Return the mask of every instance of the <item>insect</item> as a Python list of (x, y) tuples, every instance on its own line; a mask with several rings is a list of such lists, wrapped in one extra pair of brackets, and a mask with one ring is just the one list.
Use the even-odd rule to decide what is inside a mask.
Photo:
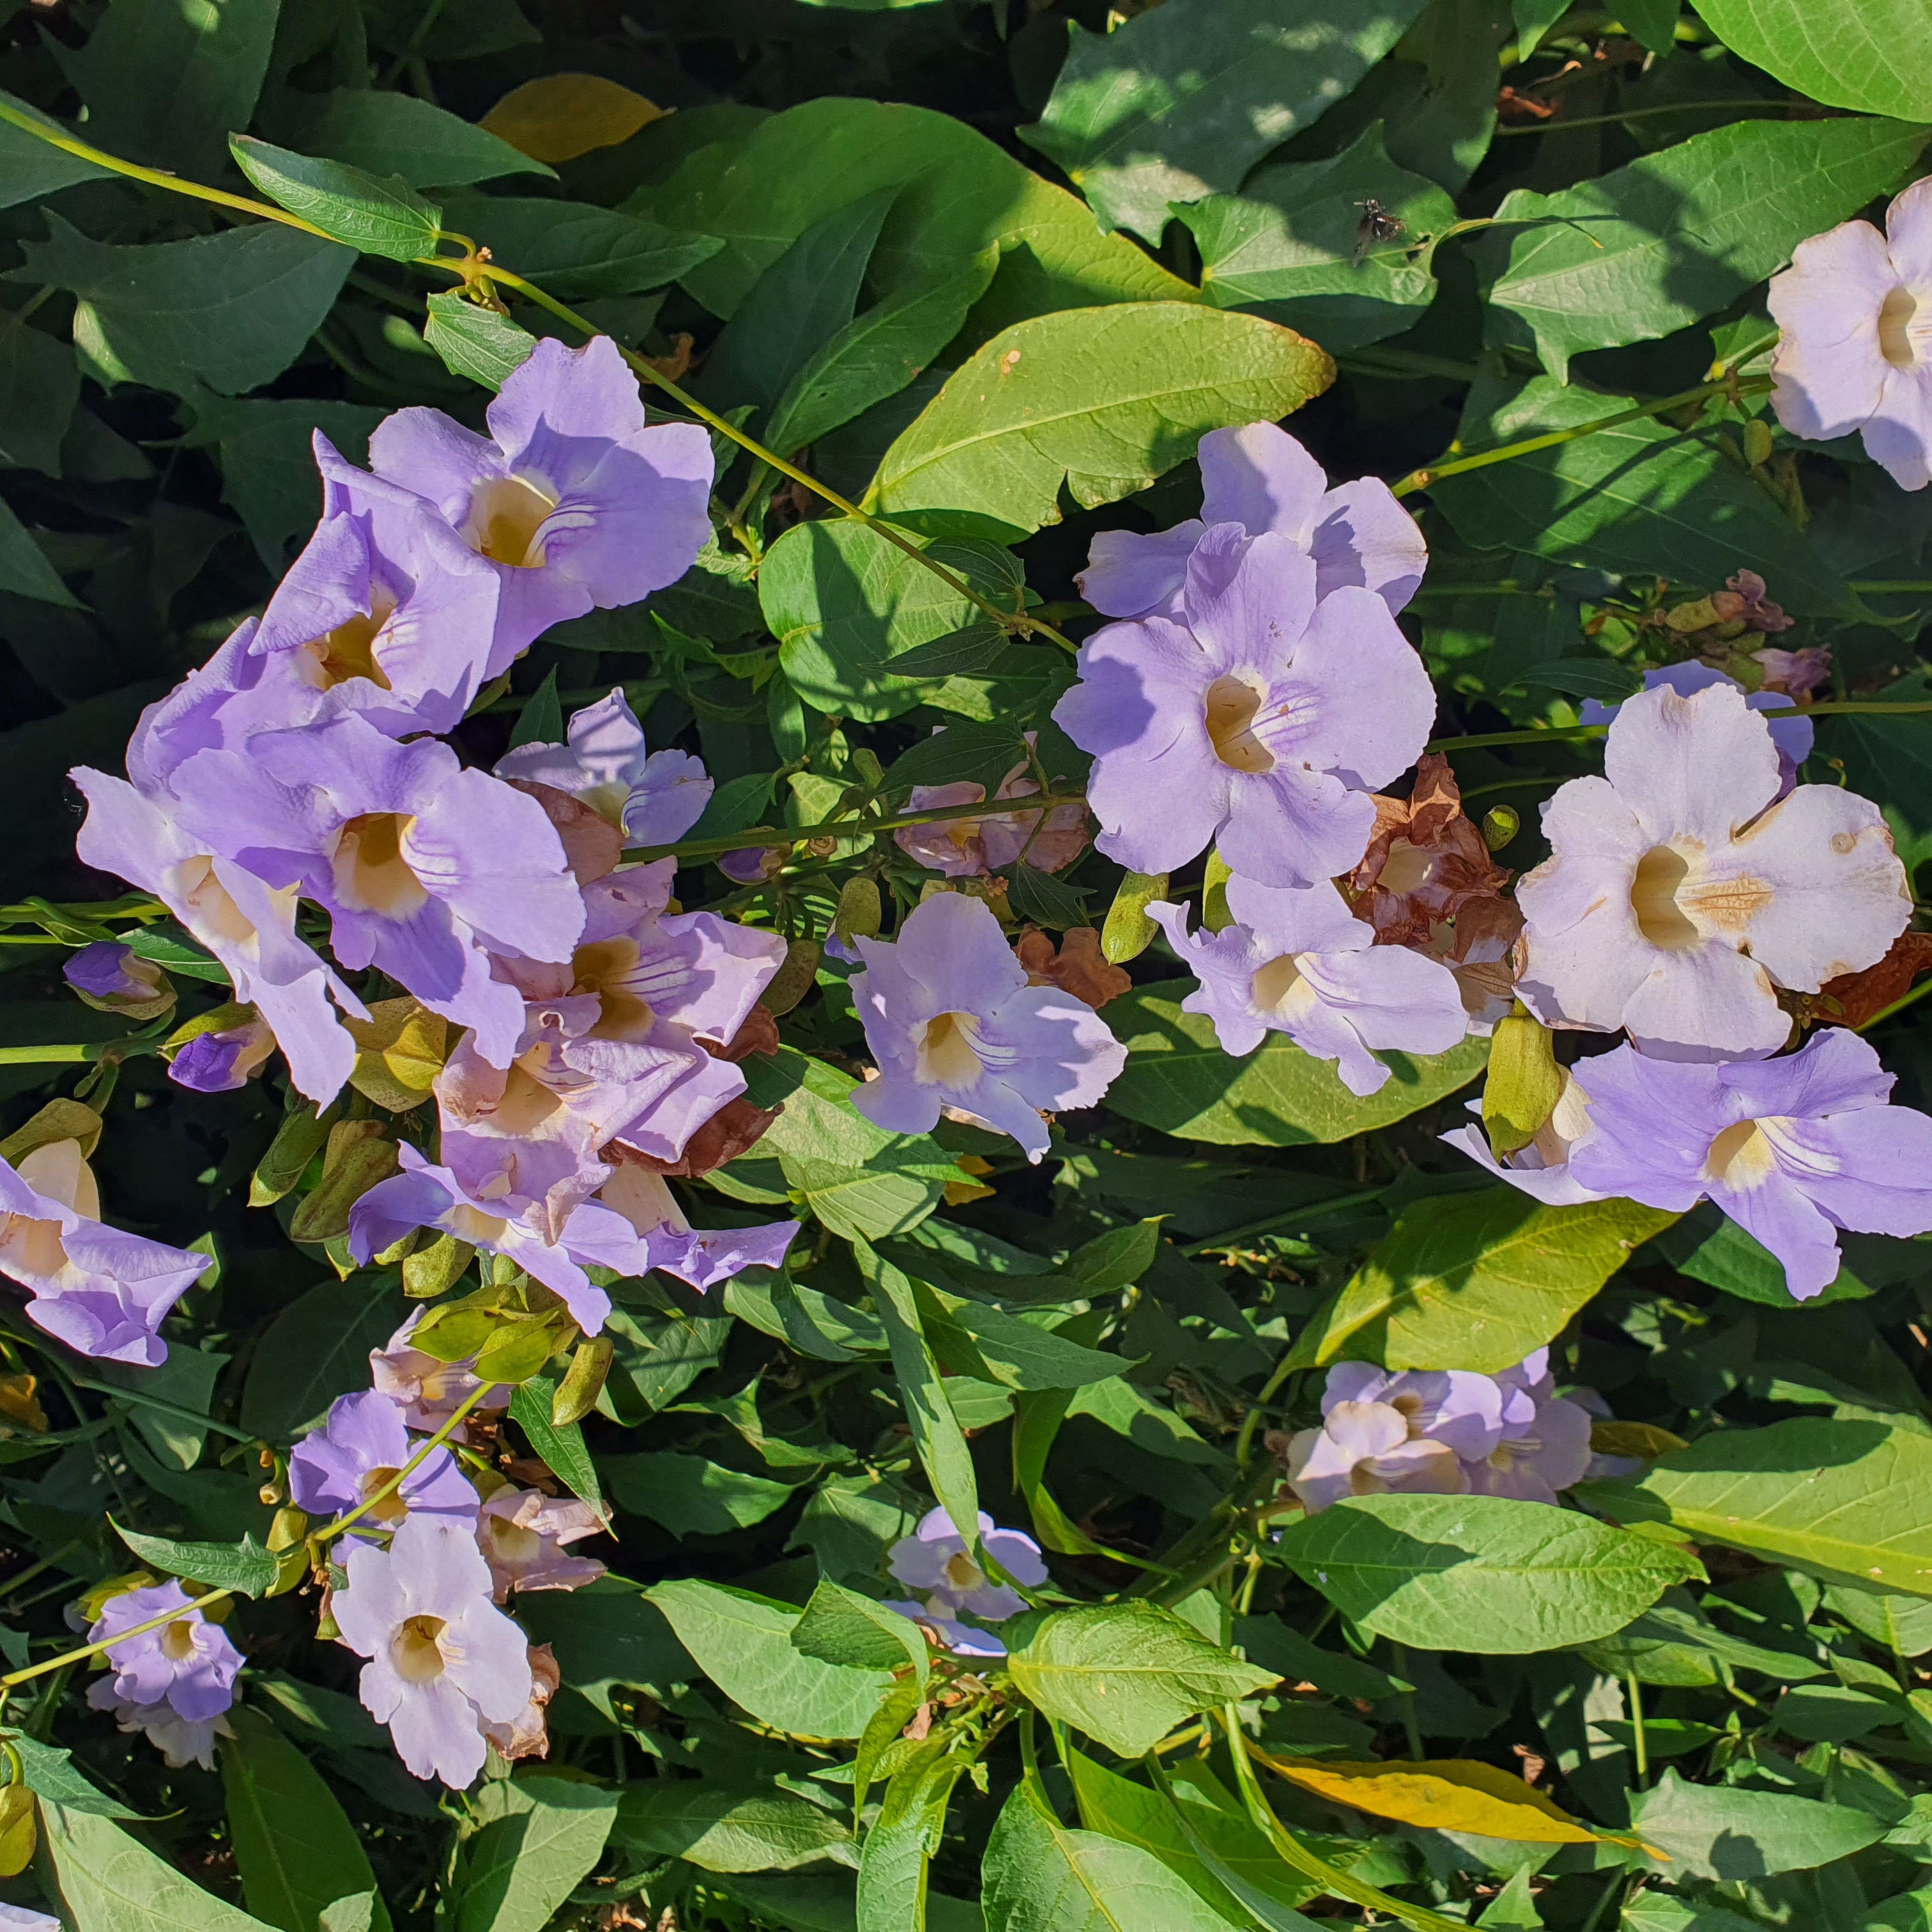
[(1354, 204), (1363, 211), (1358, 228), (1352, 266), (1360, 267), (1372, 243), (1391, 240), (1404, 232), (1405, 223), (1388, 211), (1378, 200), (1370, 197)]

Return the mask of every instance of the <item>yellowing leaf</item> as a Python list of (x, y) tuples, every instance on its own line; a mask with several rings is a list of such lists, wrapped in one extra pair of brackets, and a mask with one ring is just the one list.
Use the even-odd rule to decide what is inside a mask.
[(1684, 1439), (1655, 1425), (1634, 1420), (1593, 1420), (1590, 1443), (1594, 1454), (1639, 1457), (1650, 1460), (1687, 1445)]
[(620, 144), (664, 112), (647, 99), (615, 82), (592, 74), (563, 72), (522, 83), (501, 98), (482, 119), (481, 128), (534, 160), (551, 164), (566, 162), (593, 150)]
[(345, 1020), (344, 1023), (358, 1048), (350, 1083), (374, 1103), (393, 1112), (408, 1111), (426, 1099), (448, 1056), (448, 1024), (407, 996), (372, 1004), (368, 1021)]

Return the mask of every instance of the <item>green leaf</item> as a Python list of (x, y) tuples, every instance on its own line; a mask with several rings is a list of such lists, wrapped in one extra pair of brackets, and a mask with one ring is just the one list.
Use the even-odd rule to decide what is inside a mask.
[(43, 1798), (40, 1808), (42, 1842), (73, 1932), (264, 1932), (263, 1922), (196, 1886), (153, 1852), (106, 1817)]
[(1389, 1125), (1450, 1096), (1475, 1078), (1487, 1060), (1488, 1041), (1474, 1038), (1439, 1056), (1384, 1054), (1393, 1076), (1376, 1094), (1358, 1098), (1342, 1085), (1332, 1063), (1316, 1060), (1280, 1034), (1271, 1034), (1256, 1052), (1238, 1060), (1221, 1049), (1209, 1018), (1180, 1010), (1192, 982), (1166, 981), (1141, 986), (1108, 1004), (1108, 1022), (1130, 1052), (1126, 1066), (1108, 1092), (1107, 1106), (1126, 1117), (1182, 1138), (1226, 1144), (1296, 1145), (1339, 1142)]
[(1016, 1315), (922, 1285), (922, 1288), (944, 1312), (946, 1321), (970, 1339), (975, 1363), (987, 1372), (987, 1378), (1018, 1390), (1072, 1390), (1120, 1376), (1136, 1365), (1132, 1360), (1119, 1354), (1087, 1348)]
[(1126, 227), (1159, 244), (1172, 204), (1198, 201), (1214, 188), (1236, 189), (1250, 164), (1312, 122), (1353, 88), (1395, 43), (1421, 9), (1424, 0), (1378, 0), (1340, 16), (1321, 0), (1168, 0), (1103, 34), (1072, 26), (1071, 48), (1040, 122), (1022, 130), (1023, 137), (1064, 168), (1108, 227)]
[(1007, 1660), (1016, 1686), (1047, 1715), (1071, 1724), (1124, 1757), (1136, 1757), (1149, 1750), (1185, 1718), (1252, 1694), (1279, 1680), (1213, 1643), (1178, 1616), (1141, 1598), (1049, 1614)]
[[(1909, 872), (1932, 856), (1932, 714), (1907, 715), (1893, 718), (1880, 714), (1821, 718), (1818, 722), (1817, 755), (1843, 760), (1847, 784), (1880, 805), (1893, 831), (1897, 848)], [(1923, 669), (1914, 669), (1873, 694), (1882, 704), (1924, 703), (1932, 698), (1932, 686)]]
[[(1661, 575), (1678, 584), (1714, 590), (1743, 565), (1766, 576), (1772, 597), (1792, 614), (1848, 618), (1859, 609), (1844, 579), (1761, 485), (1723, 450), (1712, 431), (1685, 431), (1646, 417), (1434, 483), (1430, 495), (1466, 542), (1479, 548), (1502, 548), (1611, 571)], [(1472, 453), (1595, 422), (1639, 405), (1633, 399), (1537, 377), (1522, 384), (1484, 376), (1472, 386), (1461, 423), (1461, 446)]]
[(843, 1852), (849, 1860), (851, 1832), (840, 1816), (803, 1798), (784, 1792), (736, 1790), (698, 1780), (664, 1777), (629, 1787), (622, 1793), (614, 1834), (617, 1842), (646, 1862), (677, 1857), (703, 1870), (725, 1873), (787, 1870)]
[(238, 1545), (178, 1541), (134, 1532), (114, 1523), (116, 1533), (138, 1558), (169, 1574), (251, 1597), (260, 1597), (272, 1586), (279, 1570), (279, 1560), (250, 1537), (244, 1536)]
[(62, 471), (62, 446), (79, 398), (80, 379), (71, 344), (32, 326), (10, 312), (0, 315), (0, 464), (58, 476)]
[[(812, 519), (796, 524), (771, 545), (760, 571), (758, 588), (766, 623), (780, 645), (780, 662), (789, 683), (808, 704), (826, 713), (876, 722), (898, 716), (924, 700), (943, 671), (910, 677), (894, 672), (894, 660), (919, 646), (954, 635), (980, 618), (980, 610), (932, 570), (862, 524), (851, 519)], [(1016, 561), (986, 545), (928, 542), (911, 536), (908, 541), (1000, 607), (1017, 610), (1020, 584)]]
[(70, 609), (80, 610), (86, 608), (70, 592), (10, 506), (0, 502), (0, 591)]
[(565, 302), (636, 293), (665, 286), (716, 253), (721, 244), (712, 237), (678, 232), (650, 220), (580, 202), (489, 196), (465, 198), (448, 207), (449, 224), (492, 250), (494, 257)]
[(1701, 0), (1697, 11), (1724, 44), (1793, 88), (1827, 105), (1917, 122), (1932, 121), (1932, 79), (1917, 56), (1927, 25), (1923, 0), (1861, 0), (1856, 7), (1820, 8), (1797, 0)]
[(520, 1384), (512, 1396), (508, 1414), (523, 1430), (532, 1449), (572, 1493), (601, 1512), (604, 1511), (596, 1466), (585, 1444), (580, 1424), (574, 1422), (560, 1427), (550, 1420), (550, 1408), (556, 1388), (554, 1381), (538, 1376)]
[(458, 187), (518, 172), (554, 176), (553, 169), (524, 154), (494, 134), (422, 99), (403, 92), (359, 86), (311, 97), (292, 89), (286, 98), (291, 136), (305, 152), (347, 164), (380, 176), (395, 174), (416, 188)]
[[(1738, 1224), (1708, 1204), (1687, 1215), (1658, 1238), (1657, 1249), (1680, 1273), (1746, 1300), (1789, 1311), (1794, 1305), (1781, 1262)], [(1815, 1307), (1838, 1300), (1866, 1298), (1883, 1282), (1868, 1285), (1849, 1260), (1821, 1294), (1806, 1305)], [(1856, 1244), (1859, 1238), (1840, 1236)]]
[(1406, 1209), (1354, 1276), (1302, 1330), (1294, 1348), (1298, 1365), (1314, 1367), (1345, 1358), (1376, 1362), (1394, 1368), (1464, 1368), (1490, 1374), (1514, 1365), (1558, 1334), (1642, 1244), (1676, 1217), (1621, 1198), (1568, 1206), (1549, 1207), (1504, 1186), (1462, 1194), (1426, 1196)]
[[(332, 1790), (302, 1753), (260, 1712), (238, 1706), (228, 1714), (230, 1735), (222, 1738), (219, 1754), (232, 1843), (246, 1901), (256, 1916), (286, 1932), (316, 1932), (322, 1911), (337, 1900), (374, 1891), (377, 1882), (361, 1841)], [(374, 1926), (386, 1929), (389, 1918), (379, 1898), (374, 1911)]]
[(1612, 1517), (1625, 1522), (1667, 1524), (1694, 1540), (1728, 1544), (1827, 1580), (1898, 1594), (1932, 1598), (1932, 1529), (1922, 1503), (1932, 1478), (1932, 1437), (1868, 1419), (1795, 1418), (1760, 1429), (1719, 1430), (1660, 1459), (1639, 1480), (1590, 1484), (1579, 1492)]
[(755, 1474), (730, 1469), (700, 1457), (670, 1450), (604, 1457), (602, 1469), (619, 1508), (658, 1522), (680, 1538), (692, 1534), (722, 1535), (764, 1520), (792, 1498), (794, 1486)]
[(1782, 1872), (1813, 1868), (1852, 1856), (1884, 1835), (1886, 1825), (1868, 1811), (1775, 1792), (1687, 1783), (1667, 1768), (1652, 1789), (1634, 1796), (1630, 1820), (1633, 1833), (1668, 1856), (1657, 1868), (1667, 1874), (1726, 1881), (1748, 1880)]
[(1024, 739), (1012, 719), (997, 718), (989, 721), (948, 724), (945, 729), (915, 742), (892, 764), (886, 773), (886, 790), (893, 798), (904, 798), (914, 788), (969, 780), (980, 782), (988, 794), (996, 791), (1007, 771), (1027, 754)]
[(71, 1812), (85, 1813), (106, 1818), (136, 1818), (140, 1815), (100, 1792), (73, 1767), (70, 1751), (40, 1742), (25, 1733), (16, 1733), (8, 1740), (21, 1755), (26, 1783), (39, 1798), (65, 1806)]
[(645, 1598), (639, 1586), (622, 1577), (608, 1575), (574, 1591), (529, 1593), (518, 1604), (518, 1618), (532, 1641), (549, 1643), (557, 1659), (565, 1684), (583, 1694), (608, 1717), (612, 1714), (611, 1691), (622, 1686), (668, 1693), (673, 1686), (692, 1681), (697, 1668), (657, 1608)]
[[(1454, 202), (1437, 183), (1390, 162), (1383, 147), (1382, 122), (1372, 122), (1344, 152), (1326, 160), (1275, 164), (1256, 171), (1238, 195), (1213, 195), (1176, 211), (1201, 249), (1202, 292), (1217, 307), (1247, 310), (1306, 333), (1335, 354), (1408, 329), (1434, 298), (1436, 285), (1427, 253), (1408, 256), (1456, 220)], [(1360, 202), (1372, 197), (1402, 226), (1391, 240), (1370, 242), (1364, 254), (1359, 239)]]
[(1541, 1504), (1492, 1497), (1388, 1495), (1348, 1498), (1288, 1526), (1276, 1545), (1281, 1559), (1360, 1627), (1420, 1648), (1506, 1655), (1558, 1648), (1610, 1635), (1646, 1610), (1670, 1586), (1702, 1574), (1696, 1558), (1672, 1546)]
[(952, 532), (1010, 540), (1059, 520), (1061, 485), (1086, 509), (1137, 493), (1193, 453), (1202, 434), (1215, 428), (1285, 416), (1326, 388), (1334, 377), (1332, 359), (1305, 338), (1259, 318), (1174, 302), (1066, 311), (1014, 324), (976, 352), (886, 452), (866, 507), (920, 526), (920, 514)]
[(985, 1852), (984, 1904), (988, 1932), (1228, 1932), (1228, 1922), (1183, 1880), (1152, 1853), (1115, 1838), (1064, 1826), (1054, 1815), (1036, 1780), (1024, 1780), (1014, 1790), (1002, 1808)]
[(1503, 199), (1496, 218), (1539, 224), (1491, 235), (1477, 253), (1492, 277), (1486, 338), (1493, 346), (1533, 347), (1552, 376), (1567, 381), (1570, 357), (1589, 350), (1660, 338), (1726, 305), (1787, 260), (1797, 243), (1843, 220), (1901, 180), (1926, 142), (1928, 130), (1888, 121), (1834, 118), (1786, 124), (1756, 119), (1704, 133), (1554, 196), (1517, 189)]
[(512, 750), (531, 743), (558, 745), (564, 742), (564, 725), (557, 688), (557, 670), (554, 665), (524, 704), (510, 735), (509, 746)]
[(890, 1679), (884, 1672), (827, 1664), (794, 1648), (790, 1635), (802, 1612), (752, 1593), (692, 1578), (658, 1583), (646, 1595), (664, 1614), (700, 1669), (731, 1700), (771, 1727), (801, 1736), (831, 1739), (860, 1737)]
[(922, 1688), (930, 1672), (928, 1645), (916, 1625), (907, 1616), (822, 1576), (790, 1636), (794, 1647), (826, 1663), (898, 1672), (910, 1666), (915, 1680)]
[(383, 1346), (406, 1318), (410, 1306), (400, 1292), (399, 1270), (394, 1269), (360, 1270), (343, 1282), (328, 1280), (308, 1290), (274, 1319), (254, 1349), (242, 1394), (239, 1425), (254, 1435), (272, 1441), (291, 1439), (320, 1418), (337, 1396), (368, 1387), (368, 1354)]
[(94, 241), (49, 211), (49, 241), (22, 244), (26, 266), (8, 272), (7, 279), (62, 286), (86, 304), (75, 327), (98, 363), (104, 353), (135, 382), (185, 396), (200, 384), (223, 394), (237, 394), (269, 382), (294, 361), (328, 312), (355, 258), (354, 250), (266, 221), (217, 234), (147, 246), (118, 246)]
[(940, 1736), (928, 1738), (890, 1779), (877, 1816), (867, 1832), (860, 1859), (855, 1898), (858, 1932), (928, 1932), (928, 1876), (931, 1858), (943, 1839), (946, 1814), (953, 1787), (966, 1768), (964, 1759), (950, 1756), (949, 1741)]
[(237, 134), (229, 142), (236, 163), (253, 184), (272, 200), (363, 254), (405, 261), (434, 255), (440, 232), (441, 210), (425, 200), (398, 176), (381, 179), (344, 164), (300, 154)]
[(454, 1932), (539, 1932), (600, 1860), (616, 1816), (619, 1793), (571, 1778), (538, 1774), (503, 1788), (508, 1812), (487, 1824), (465, 1846), (466, 1881), (454, 1918)]
[(494, 392), (534, 352), (536, 338), (506, 315), (473, 302), (458, 291), (448, 291), (428, 296), (424, 338), (449, 370)]
[[(0, 120), (0, 208), (9, 208), (83, 182), (112, 178), (112, 171), (68, 154), (10, 123)], [(0, 89), (0, 104), (38, 124), (65, 135), (70, 132), (51, 118), (13, 94)]]

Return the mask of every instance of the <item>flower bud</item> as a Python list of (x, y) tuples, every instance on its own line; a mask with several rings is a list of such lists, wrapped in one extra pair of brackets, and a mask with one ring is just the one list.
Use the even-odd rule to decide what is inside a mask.
[(1564, 1075), (1555, 1060), (1553, 1034), (1544, 1027), (1517, 1001), (1511, 1014), (1496, 1024), (1483, 1100), (1483, 1120), (1492, 1152), (1499, 1158), (1526, 1146), (1549, 1120), (1563, 1091)]
[(561, 1428), (576, 1423), (594, 1408), (614, 1358), (614, 1344), (608, 1336), (602, 1336), (580, 1341), (574, 1352), (569, 1368), (553, 1397), (550, 1419), (554, 1426)]
[(1746, 460), (1754, 470), (1769, 461), (1773, 453), (1774, 441), (1770, 428), (1762, 418), (1753, 418), (1744, 424), (1743, 443)]
[(1481, 832), (1486, 848), (1492, 852), (1504, 849), (1516, 837), (1521, 827), (1520, 814), (1514, 808), (1506, 806), (1496, 806), (1486, 812), (1481, 824)]
[(187, 1023), (163, 1047), (169, 1059), (168, 1076), (174, 1083), (201, 1094), (239, 1090), (262, 1067), (277, 1045), (272, 1028), (256, 1016), (252, 1006), (229, 1005)]
[(1101, 952), (1109, 964), (1124, 964), (1144, 952), (1160, 930), (1144, 910), (1150, 902), (1166, 899), (1169, 889), (1169, 875), (1128, 872), (1123, 878), (1102, 928)]
[(440, 1296), (463, 1275), (476, 1252), (472, 1246), (446, 1233), (429, 1245), (412, 1251), (402, 1262), (403, 1292), (412, 1300), (428, 1300)]
[(821, 949), (815, 941), (799, 940), (790, 942), (783, 964), (758, 997), (758, 1002), (776, 1016), (790, 1012), (803, 999), (815, 982)]
[(120, 942), (103, 940), (83, 946), (63, 964), (63, 975), (72, 990), (89, 1006), (145, 1021), (160, 1016), (176, 1003), (176, 992), (159, 965), (135, 954), (131, 946)]

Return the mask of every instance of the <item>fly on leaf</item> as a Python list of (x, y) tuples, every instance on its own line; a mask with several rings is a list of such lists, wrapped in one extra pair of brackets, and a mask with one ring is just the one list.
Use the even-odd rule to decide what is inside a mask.
[(1372, 243), (1391, 240), (1404, 232), (1405, 223), (1388, 211), (1377, 199), (1371, 197), (1354, 204), (1363, 211), (1358, 226), (1352, 266), (1360, 267)]

